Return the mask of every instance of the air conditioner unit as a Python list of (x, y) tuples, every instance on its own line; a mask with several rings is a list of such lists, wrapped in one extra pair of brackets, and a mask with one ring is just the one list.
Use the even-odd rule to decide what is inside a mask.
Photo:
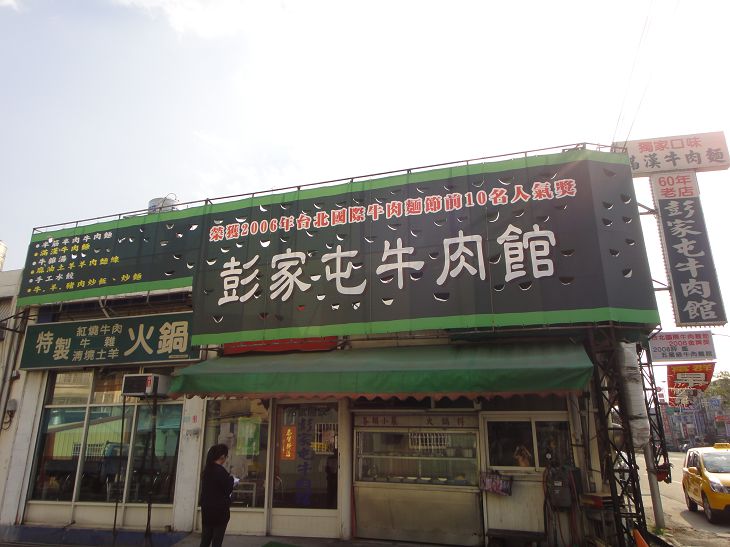
[(159, 397), (166, 397), (170, 386), (170, 376), (155, 374), (129, 374), (123, 376), (122, 391), (122, 395), (130, 397), (148, 397), (156, 395)]

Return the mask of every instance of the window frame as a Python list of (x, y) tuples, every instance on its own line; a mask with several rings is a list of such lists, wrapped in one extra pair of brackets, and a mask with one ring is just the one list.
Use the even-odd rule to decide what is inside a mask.
[[(151, 400), (135, 397), (127, 397), (125, 402), (94, 402), (94, 398), (98, 375), (105, 371), (115, 372), (120, 371), (126, 374), (151, 373), (149, 366), (112, 366), (87, 367), (78, 369), (47, 370), (41, 408), (41, 419), (32, 456), (32, 463), (27, 495), (28, 502), (58, 503), (112, 504), (116, 501), (81, 500), (81, 482), (83, 478), (88, 448), (89, 431), (92, 409), (103, 407), (125, 409), (132, 415), (129, 421), (129, 442), (127, 446), (127, 456), (125, 462), (123, 489), (119, 503), (129, 505), (139, 505), (147, 502), (129, 501), (129, 492), (131, 475), (133, 471), (134, 453), (133, 449), (137, 434), (137, 425), (141, 409), (153, 404)], [(72, 461), (75, 461), (73, 486), (70, 500), (55, 500), (35, 496), (39, 472), (39, 466), (45, 464), (40, 448), (44, 448), (48, 431), (44, 427), (46, 413), (55, 409), (83, 409), (82, 433), (78, 452), (72, 449)], [(73, 404), (50, 403), (58, 374), (91, 373), (91, 379), (85, 403), (78, 402)], [(157, 406), (184, 406), (183, 402), (157, 398)], [(164, 502), (154, 502), (161, 505), (174, 505), (174, 492), (171, 500)], [(181, 408), (181, 421), (178, 435), (182, 435), (182, 416), (185, 410)], [(173, 372), (175, 367), (166, 367), (165, 372)], [(120, 416), (126, 427), (127, 423), (122, 412)], [(160, 367), (155, 367), (154, 373), (160, 373)], [(178, 453), (180, 448), (180, 438), (178, 444)], [(177, 466), (174, 474), (176, 478)]]
[[(565, 411), (522, 411), (500, 412), (480, 412), (480, 432), (482, 436), (482, 460), (486, 469), (491, 469), (513, 473), (528, 473), (543, 472), (547, 467), (540, 457), (536, 423), (543, 422), (563, 422), (568, 424), (569, 452), (571, 461), (574, 461), (575, 456), (572, 443), (572, 426), (569, 413)], [(533, 451), (534, 465), (525, 467), (515, 465), (507, 466), (491, 465), (490, 456), (490, 442), (487, 425), (491, 422), (526, 422), (531, 424), (531, 438), (533, 445)]]

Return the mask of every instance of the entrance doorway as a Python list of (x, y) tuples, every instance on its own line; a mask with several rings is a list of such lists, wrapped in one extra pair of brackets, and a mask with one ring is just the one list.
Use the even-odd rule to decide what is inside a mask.
[(271, 499), (271, 519), (270, 534), (275, 535), (313, 536), (320, 537), (339, 537), (339, 525), (337, 491), (338, 447), (338, 403), (304, 403), (300, 404), (277, 404), (276, 409), (275, 447)]

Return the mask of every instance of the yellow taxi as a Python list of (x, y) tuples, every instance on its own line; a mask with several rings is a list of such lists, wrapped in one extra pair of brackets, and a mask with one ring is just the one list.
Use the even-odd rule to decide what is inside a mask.
[(699, 505), (703, 506), (704, 514), (709, 522), (716, 523), (724, 516), (730, 515), (730, 443), (716, 443), (711, 447), (700, 447), (688, 449), (684, 461), (682, 484), (687, 506), (690, 511), (696, 511)]

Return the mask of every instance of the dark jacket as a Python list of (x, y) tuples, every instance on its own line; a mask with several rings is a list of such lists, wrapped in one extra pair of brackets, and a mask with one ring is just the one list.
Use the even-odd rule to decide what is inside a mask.
[(227, 523), (230, 517), (230, 513), (231, 495), (233, 488), (234, 479), (221, 465), (214, 463), (207, 466), (203, 473), (200, 501), (203, 525), (215, 526)]

